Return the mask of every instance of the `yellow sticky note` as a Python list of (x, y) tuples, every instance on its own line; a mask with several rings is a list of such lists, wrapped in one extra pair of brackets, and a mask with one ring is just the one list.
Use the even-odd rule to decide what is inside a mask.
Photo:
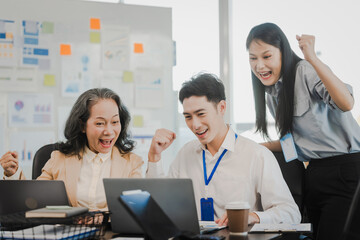
[(143, 44), (141, 43), (134, 43), (134, 53), (144, 53)]
[(133, 72), (129, 71), (124, 71), (123, 74), (123, 82), (130, 83), (134, 82), (133, 76)]
[(93, 43), (100, 43), (101, 39), (100, 34), (100, 32), (90, 32), (90, 42)]
[(71, 55), (71, 45), (69, 44), (60, 44), (60, 55)]
[(51, 34), (54, 33), (54, 24), (53, 22), (49, 22), (45, 21), (41, 23), (43, 24), (41, 26), (42, 30), (42, 34), (43, 33)]
[(43, 81), (44, 86), (55, 86), (55, 75), (49, 74), (45, 74), (44, 77), (44, 83)]
[(90, 21), (90, 29), (99, 30), (100, 30), (100, 19), (98, 18), (91, 18)]
[(142, 127), (144, 126), (143, 117), (142, 115), (134, 115), (133, 118), (133, 126), (136, 127)]

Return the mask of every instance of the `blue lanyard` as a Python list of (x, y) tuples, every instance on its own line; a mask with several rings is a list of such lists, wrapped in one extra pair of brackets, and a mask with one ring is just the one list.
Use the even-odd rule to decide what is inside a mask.
[[(218, 159), (208, 179), (207, 176), (206, 166), (205, 155), (205, 151), (204, 149), (202, 153), (203, 159), (203, 163), (204, 175), (205, 185), (207, 186), (210, 182), (220, 162), (223, 157), (226, 154), (227, 150), (228, 149), (224, 149), (224, 150)], [(238, 136), (236, 133), (235, 136), (235, 140), (236, 140)]]

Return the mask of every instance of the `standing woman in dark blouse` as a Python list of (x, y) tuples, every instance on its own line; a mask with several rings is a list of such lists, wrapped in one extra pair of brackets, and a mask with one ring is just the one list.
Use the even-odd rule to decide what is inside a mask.
[(273, 151), (283, 151), (285, 158), (289, 161), (296, 158), (300, 160), (309, 162), (306, 172), (305, 201), (310, 221), (313, 225), (316, 238), (322, 240), (341, 239), (345, 221), (353, 195), (359, 180), (360, 170), (360, 128), (350, 112), (354, 104), (352, 87), (342, 82), (315, 54), (315, 37), (308, 35), (295, 36), (305, 59), (299, 58), (292, 50), (286, 37), (282, 31), (277, 25), (270, 23), (265, 23), (252, 28), (247, 39), (246, 46), (249, 52), (249, 60), (252, 71), (252, 78), (256, 112), (256, 126), (258, 131), (268, 138), (266, 115), (266, 104), (274, 118), (280, 140), (266, 142), (262, 144)]

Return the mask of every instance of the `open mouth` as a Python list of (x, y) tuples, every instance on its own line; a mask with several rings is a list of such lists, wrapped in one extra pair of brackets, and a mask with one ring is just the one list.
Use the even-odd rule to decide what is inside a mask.
[(272, 73), (272, 71), (270, 71), (266, 72), (258, 73), (262, 79), (269, 79), (271, 77)]
[(106, 140), (100, 139), (100, 142), (102, 146), (106, 148), (111, 147), (113, 139), (109, 140)]
[(207, 128), (206, 130), (204, 130), (200, 132), (196, 132), (196, 135), (201, 138), (202, 137), (204, 137), (208, 130)]

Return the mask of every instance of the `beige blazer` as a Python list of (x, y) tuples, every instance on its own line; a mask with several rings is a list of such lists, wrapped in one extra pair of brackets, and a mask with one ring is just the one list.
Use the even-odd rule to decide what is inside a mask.
[[(80, 169), (82, 164), (82, 158), (80, 159), (76, 156), (67, 157), (62, 153), (58, 151), (53, 151), (50, 158), (45, 165), (42, 170), (42, 174), (36, 179), (41, 180), (63, 180), (65, 184), (66, 189), (69, 200), (72, 206), (77, 206), (77, 185), (80, 173)], [(111, 158), (111, 167), (110, 178), (142, 178), (142, 172), (141, 168), (144, 162), (142, 160), (139, 156), (133, 153), (121, 154), (117, 147), (113, 147)], [(20, 178), (25, 179), (24, 175), (21, 174)]]

